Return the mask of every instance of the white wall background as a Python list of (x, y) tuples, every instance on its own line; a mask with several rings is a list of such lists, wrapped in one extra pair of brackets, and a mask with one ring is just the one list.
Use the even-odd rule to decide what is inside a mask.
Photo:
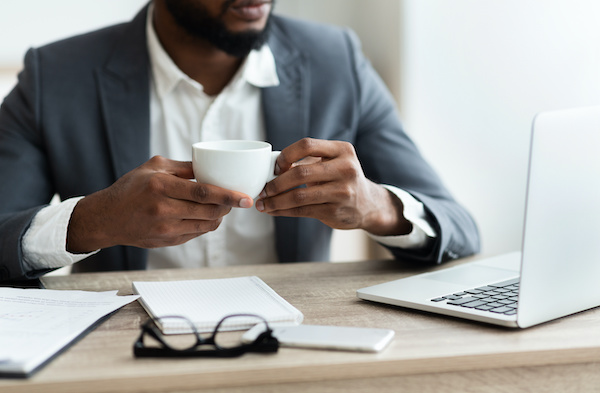
[[(483, 237), (483, 252), (498, 253), (520, 249), (525, 198), (527, 159), (531, 122), (536, 112), (570, 107), (600, 104), (600, 2), (593, 0), (411, 0), (404, 2), (402, 65), (402, 110), (408, 129), (458, 198), (468, 206), (478, 221)], [(552, 218), (548, 216), (548, 225), (552, 225)]]
[[(484, 253), (500, 253), (520, 248), (530, 126), (534, 115), (540, 111), (600, 103), (600, 1), (591, 0), (278, 0), (277, 10), (285, 14), (352, 27), (361, 38), (365, 52), (388, 85), (396, 98), (407, 130), (456, 196), (474, 215), (482, 231)], [(129, 20), (146, 1), (142, 0), (1, 0), (0, 9), (0, 95), (4, 96), (13, 84), (23, 56), (27, 48), (109, 24)], [(351, 231), (337, 234), (333, 259), (351, 260), (365, 258), (367, 243), (359, 234)]]

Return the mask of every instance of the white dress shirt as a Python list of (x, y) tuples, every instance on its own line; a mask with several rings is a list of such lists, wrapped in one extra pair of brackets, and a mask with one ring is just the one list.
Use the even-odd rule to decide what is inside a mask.
[[(148, 46), (152, 72), (151, 101), (151, 132), (150, 149), (152, 155), (161, 155), (175, 160), (191, 161), (191, 145), (197, 142), (229, 139), (252, 140), (266, 140), (266, 135), (262, 113), (261, 88), (279, 85), (273, 56), (268, 46), (251, 52), (235, 75), (221, 93), (216, 96), (208, 96), (201, 85), (182, 72), (163, 49), (149, 20), (147, 27)], [(254, 207), (246, 209), (233, 208), (216, 230), (177, 246), (149, 250), (148, 268), (218, 266), (244, 264), (271, 263), (277, 262), (274, 240), (274, 219), (270, 216), (259, 212)]]
[[(190, 78), (179, 69), (163, 49), (155, 33), (151, 20), (152, 10), (149, 9), (147, 25), (147, 42), (152, 71), (150, 105), (150, 155), (160, 155), (174, 160), (191, 161), (191, 146), (194, 142), (228, 139), (266, 140), (260, 88), (279, 85), (274, 57), (268, 45), (251, 52), (231, 81), (218, 96), (210, 96), (204, 93), (202, 85)], [(149, 249), (148, 268), (200, 267), (268, 263), (277, 262), (274, 240), (274, 218), (253, 208), (248, 209), (234, 208), (223, 220), (218, 229), (177, 246)], [(24, 261), (32, 269), (55, 268), (70, 265), (92, 254), (71, 254), (65, 250), (67, 228), (71, 213), (81, 197), (70, 199), (42, 209), (35, 217), (23, 240)], [(400, 236), (372, 236), (375, 240), (391, 246), (410, 248), (421, 248), (436, 234), (426, 217), (423, 205), (408, 193), (395, 187), (385, 185), (403, 202), (405, 217), (414, 224), (411, 234)]]

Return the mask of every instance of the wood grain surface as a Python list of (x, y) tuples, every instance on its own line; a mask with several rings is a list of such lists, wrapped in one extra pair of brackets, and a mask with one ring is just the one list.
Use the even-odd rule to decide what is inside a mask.
[[(377, 354), (321, 350), (283, 348), (276, 354), (248, 354), (236, 359), (138, 359), (133, 357), (132, 346), (139, 333), (139, 324), (149, 318), (137, 301), (127, 305), (28, 380), (0, 379), (0, 392), (90, 392), (332, 392), (363, 391), (394, 392), (550, 392), (600, 391), (600, 311), (595, 309), (523, 330), (514, 330), (368, 302), (357, 298), (355, 292), (359, 288), (432, 269), (432, 267), (386, 260), (344, 263), (304, 263), (183, 270), (166, 270), (81, 274), (43, 278), (45, 286), (52, 289), (111, 290), (118, 289), (120, 294), (131, 294), (131, 281), (199, 279), (257, 275), (283, 297), (303, 312), (306, 324), (317, 324), (390, 328), (396, 331), (396, 337), (385, 350)], [(470, 261), (466, 259), (433, 268), (437, 269)]]

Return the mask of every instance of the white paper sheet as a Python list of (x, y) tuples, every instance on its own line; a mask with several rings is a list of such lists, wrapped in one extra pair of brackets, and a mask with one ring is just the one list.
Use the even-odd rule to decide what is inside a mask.
[(85, 332), (103, 317), (138, 298), (140, 296), (117, 296), (117, 291), (99, 292), (36, 289), (0, 288), (0, 375), (26, 376)]

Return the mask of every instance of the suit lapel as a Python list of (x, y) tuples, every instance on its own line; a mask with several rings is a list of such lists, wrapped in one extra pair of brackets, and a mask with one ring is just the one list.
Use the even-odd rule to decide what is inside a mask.
[(115, 176), (116, 179), (145, 162), (149, 157), (149, 86), (150, 82), (148, 54), (147, 50), (145, 29), (147, 10), (146, 6), (125, 29), (122, 38), (106, 65), (96, 70), (96, 74), (100, 95), (100, 99)]
[[(101, 109), (114, 173), (115, 180), (148, 160), (150, 152), (150, 89), (149, 59), (147, 49), (145, 28), (146, 24), (147, 6), (129, 24), (124, 27), (123, 33), (111, 57), (105, 65), (96, 70)], [(146, 265), (147, 251), (134, 247), (122, 247), (123, 258), (123, 269), (131, 270), (144, 269)]]
[(264, 88), (262, 92), (263, 107), (267, 140), (273, 145), (276, 150), (280, 150), (308, 135), (309, 89), (309, 72), (303, 55), (295, 49), (293, 44), (288, 42), (275, 22), (272, 27), (272, 34), (268, 42), (275, 58), (278, 78), (280, 82), (279, 86)]
[[(271, 143), (275, 150), (280, 150), (301, 139), (308, 136), (309, 92), (309, 71), (304, 57), (295, 47), (293, 43), (288, 42), (282, 30), (278, 28), (276, 16), (274, 18), (271, 35), (269, 41), (269, 45), (274, 55), (276, 63), (278, 77), (280, 82), (279, 86), (262, 89), (263, 108), (267, 141)], [(301, 220), (288, 217), (275, 217), (275, 226), (276, 248), (280, 262), (301, 261), (300, 237)]]

